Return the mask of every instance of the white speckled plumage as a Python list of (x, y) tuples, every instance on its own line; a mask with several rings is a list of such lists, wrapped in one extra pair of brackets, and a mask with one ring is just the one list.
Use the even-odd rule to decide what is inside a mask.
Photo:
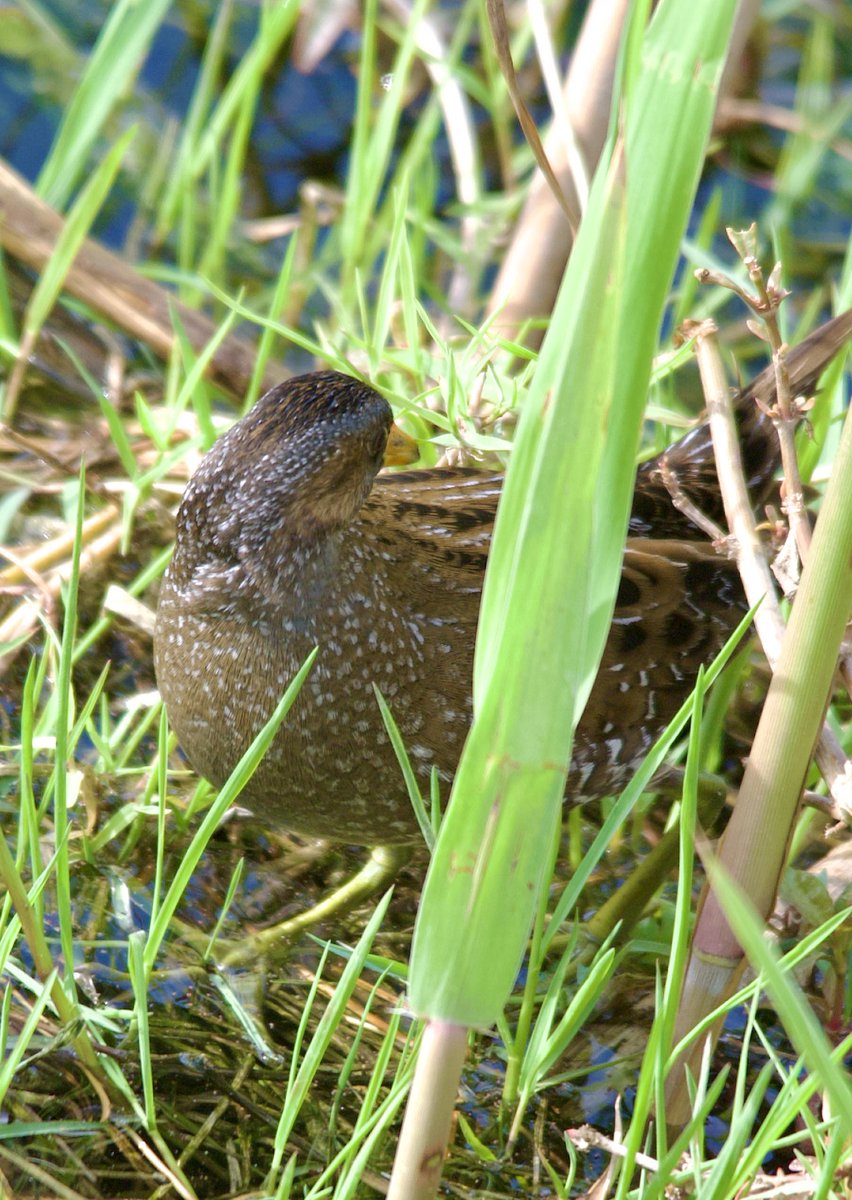
[[(451, 780), (470, 719), (470, 686), (479, 597), (502, 477), (470, 470), (424, 471), (377, 477), (391, 421), (390, 408), (370, 387), (329, 372), (294, 379), (272, 390), (212, 448), (186, 489), (178, 517), (176, 551), (161, 588), (155, 642), (156, 675), (174, 728), (195, 770), (222, 784), (315, 644), (321, 649), (303, 691), (242, 796), (260, 819), (297, 832), (361, 843), (407, 841), (418, 837), (406, 790), (374, 697), (375, 683), (388, 701), (424, 786), (434, 765), (445, 782)], [(640, 468), (616, 614), (599, 674), (576, 736), (568, 796), (596, 797), (621, 786), (688, 692), (699, 665), (711, 659), (741, 615), (741, 596), (735, 572), (672, 505), (655, 461)], [(686, 436), (666, 456), (686, 491), (718, 516), (719, 502), (708, 435), (702, 429)], [(752, 485), (764, 489), (774, 466), (774, 440), (750, 401), (771, 399), (772, 379), (765, 371), (742, 397), (746, 462)], [(850, 328), (834, 323), (793, 352), (789, 369), (796, 388), (808, 387)]]

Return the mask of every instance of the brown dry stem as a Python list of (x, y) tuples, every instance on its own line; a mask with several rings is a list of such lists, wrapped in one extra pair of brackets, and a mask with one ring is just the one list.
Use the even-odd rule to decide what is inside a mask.
[[(573, 229), (543, 172), (536, 171), (488, 304), (488, 316), (497, 313), (496, 329), (513, 339), (531, 318), (544, 317), (551, 313), (573, 241)], [(594, 173), (603, 148), (608, 128), (614, 74), (627, 9), (627, 0), (593, 0), (587, 11), (563, 90), (563, 119), (571, 128), (590, 175)], [(544, 139), (543, 150), (561, 189), (573, 210), (578, 204), (572, 180), (572, 170), (558, 121)], [(525, 341), (535, 346), (541, 341), (542, 331), (534, 329)]]
[[(201, 351), (216, 335), (216, 325), (201, 313), (181, 305), (169, 291), (143, 276), (121, 258), (86, 238), (65, 279), (65, 288), (166, 359), (177, 342), (170, 312), (175, 309), (195, 351)], [(40, 272), (52, 256), (65, 219), (47, 205), (16, 172), (0, 159), (0, 244), (9, 254)], [(228, 394), (241, 398), (252, 378), (255, 356), (253, 347), (234, 335), (227, 335), (213, 355), (207, 374)], [(262, 385), (267, 389), (280, 381), (281, 373), (267, 373)]]
[[(73, 530), (68, 529), (48, 543), (20, 556), (0, 572), (0, 586), (13, 587), (33, 577), (39, 578), (42, 609), (27, 595), (0, 623), (0, 645), (6, 644), (9, 648), (0, 657), (0, 673), (4, 672), (22, 648), (21, 640), (33, 633), (38, 626), (40, 611), (55, 612), (62, 584), (69, 578), (71, 569), (70, 553), (73, 543)], [(83, 525), (80, 561), (80, 571), (82, 575), (110, 557), (119, 547), (122, 535), (121, 512), (113, 506), (86, 519)], [(0, 554), (12, 559), (10, 552), (0, 547)]]
[[(574, 172), (563, 134), (566, 125), (571, 129), (577, 150), (584, 159), (589, 177), (593, 176), (605, 144), (611, 114), (612, 88), (628, 7), (627, 0), (591, 0), (564, 84), (562, 120), (555, 120), (543, 140), (543, 150), (561, 189), (572, 208), (577, 206), (577, 193), (573, 181)], [(545, 318), (551, 313), (573, 242), (572, 227), (543, 172), (537, 169), (528, 190), (527, 199), (511, 233), (511, 240), (488, 303), (488, 316), (497, 314), (496, 328), (508, 338), (517, 339), (529, 321)], [(740, 0), (721, 89), (722, 97), (731, 89), (744, 46), (760, 14), (759, 0)], [(538, 347), (544, 331), (535, 327), (523, 337), (527, 346)]]

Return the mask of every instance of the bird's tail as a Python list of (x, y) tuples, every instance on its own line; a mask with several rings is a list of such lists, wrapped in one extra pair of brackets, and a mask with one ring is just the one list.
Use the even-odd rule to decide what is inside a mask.
[[(715, 470), (712, 441), (708, 424), (704, 423), (688, 433), (656, 458), (639, 467), (630, 531), (635, 536), (655, 530), (655, 537), (668, 519), (672, 527), (666, 536), (682, 536), (688, 529), (694, 537), (695, 527), (673, 507), (670, 493), (663, 479), (664, 469), (694, 504), (710, 519), (721, 524), (725, 517)], [(766, 500), (780, 460), (778, 438), (772, 422), (763, 410), (776, 402), (775, 368), (770, 364), (745, 388), (741, 390), (735, 401), (745, 475), (755, 506)], [(852, 337), (852, 308), (821, 326), (788, 352), (786, 360), (792, 396), (810, 395), (827, 364)]]

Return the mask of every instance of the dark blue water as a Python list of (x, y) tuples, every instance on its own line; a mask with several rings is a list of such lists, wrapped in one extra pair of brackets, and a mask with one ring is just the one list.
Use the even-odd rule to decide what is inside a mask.
[[(355, 33), (342, 33), (330, 54), (309, 74), (303, 74), (284, 59), (268, 72), (255, 123), (249, 160), (252, 182), (253, 217), (288, 211), (296, 206), (300, 184), (308, 177), (336, 186), (343, 183), (355, 104), (355, 67), (359, 46)], [(78, 73), (95, 44), (108, 4), (53, 4), (46, 5), (47, 14), (75, 50), (67, 59), (39, 51), (40, 33), (21, 22), (18, 36), (0, 43), (0, 155), (31, 182), (36, 180), (56, 135), (64, 108), (73, 93)], [(120, 111), (120, 130), (139, 120), (155, 131), (164, 128), (169, 118), (179, 123), (187, 113), (199, 73), (204, 34), (214, 18), (215, 5), (207, 3), (194, 13), (196, 36), (175, 18), (158, 29), (129, 99)], [(134, 217), (139, 181), (127, 180), (118, 186), (96, 228), (97, 237), (115, 247), (120, 246)], [(229, 37), (226, 77), (235, 72), (252, 38), (259, 11), (255, 3), (237, 3)], [(116, 136), (115, 124), (106, 128), (101, 145), (104, 149)], [(66, 70), (54, 69), (60, 61)]]

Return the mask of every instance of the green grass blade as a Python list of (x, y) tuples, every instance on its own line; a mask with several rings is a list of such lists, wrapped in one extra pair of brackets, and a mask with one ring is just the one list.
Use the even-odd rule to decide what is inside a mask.
[[(462, 758), (424, 892), (412, 954), (411, 1000), (415, 1009), (460, 1024), (487, 1024), (494, 1020), (513, 983), (523, 951), (560, 808), (571, 735), (570, 714), (554, 720), (555, 703), (568, 655), (554, 654), (549, 631), (562, 629), (577, 658), (584, 635), (578, 623), (565, 622), (567, 589), (548, 587), (548, 581), (572, 575), (579, 588), (585, 568), (566, 548), (562, 522), (535, 522), (534, 511), (551, 512), (555, 497), (567, 493), (571, 467), (601, 455), (590, 436), (576, 439), (574, 453), (566, 453), (553, 428), (560, 406), (551, 402), (550, 391), (541, 384), (525, 410), (498, 518), (481, 617), (475, 693), (476, 717)], [(575, 315), (573, 353), (592, 363), (595, 337), (615, 328), (615, 322), (598, 330), (594, 318), (614, 305), (613, 279), (620, 275), (625, 246), (623, 196), (615, 174), (595, 228), (587, 224), (586, 244), (600, 254), (599, 270), (589, 276), (589, 305)], [(591, 512), (591, 487), (580, 473), (569, 522)], [(524, 535), (541, 549), (537, 559), (514, 552)], [(565, 333), (561, 345), (571, 345), (563, 298), (554, 320)], [(591, 522), (586, 520), (573, 544), (591, 543)], [(533, 625), (521, 610), (532, 603), (539, 612)], [(544, 497), (535, 499), (530, 488), (537, 475)], [(609, 343), (602, 361), (615, 363), (615, 346)], [(543, 714), (535, 698), (546, 699), (550, 714)], [(508, 631), (521, 629), (525, 636), (508, 637)], [(543, 357), (537, 382), (547, 364)], [(539, 440), (539, 421), (546, 432)]]
[(39, 176), (36, 189), (48, 203), (57, 208), (63, 207), (86, 166), (92, 146), (114, 108), (133, 83), (156, 31), (171, 6), (169, 0), (119, 0), (106, 20), (75, 95), (65, 112), (51, 150)]
[(771, 998), (792, 1042), (816, 1077), (830, 1100), (832, 1111), (843, 1129), (852, 1131), (852, 1083), (828, 1041), (810, 1004), (788, 972), (783, 971), (774, 950), (765, 940), (764, 923), (746, 894), (723, 870), (716, 859), (707, 862), (707, 867), (714, 891), (737, 938), (751, 962), (762, 974), (765, 987)]
[(111, 188), (123, 159), (135, 135), (135, 128), (131, 128), (117, 141), (94, 171), (69, 211), (49, 262), (41, 273), (28, 303), (24, 333), (35, 333), (41, 328), (59, 293), (71, 264)]

